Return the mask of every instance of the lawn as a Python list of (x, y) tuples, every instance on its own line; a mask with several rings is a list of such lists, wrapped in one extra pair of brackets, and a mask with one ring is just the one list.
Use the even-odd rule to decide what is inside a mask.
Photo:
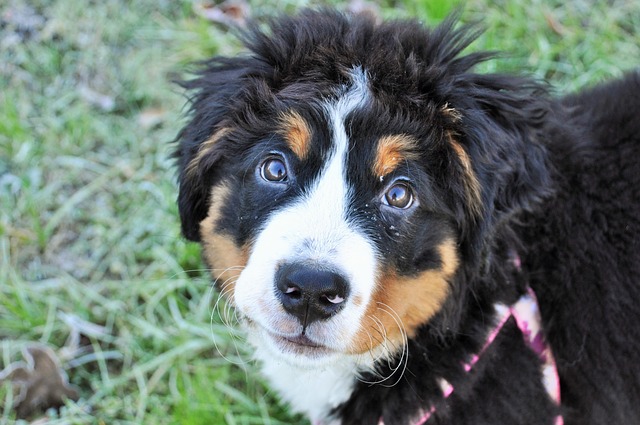
[[(258, 377), (241, 335), (233, 326), (235, 316), (212, 289), (197, 246), (180, 237), (171, 142), (185, 120), (185, 97), (171, 80), (186, 76), (191, 62), (216, 54), (234, 55), (241, 47), (226, 27), (203, 16), (202, 0), (32, 0), (5, 0), (0, 5), (0, 370), (16, 365), (26, 347), (48, 347), (60, 363), (79, 397), (57, 411), (32, 414), (29, 421), (47, 416), (49, 424), (305, 424), (301, 418), (290, 415)], [(557, 93), (572, 91), (618, 75), (640, 65), (640, 2), (633, 0), (498, 0), (467, 0), (462, 8), (462, 21), (479, 21), (487, 29), (472, 49), (495, 49), (509, 53), (480, 67), (482, 71), (518, 71), (549, 81)], [(433, 25), (455, 7), (445, 0), (388, 0), (368, 5), (383, 18), (414, 16)], [(329, 4), (311, 1), (267, 0), (250, 2), (244, 11), (257, 18), (282, 11), (292, 12), (302, 5)], [(16, 421), (17, 389), (6, 380), (0, 387), (0, 425)], [(343, 9), (357, 2), (330, 2)]]

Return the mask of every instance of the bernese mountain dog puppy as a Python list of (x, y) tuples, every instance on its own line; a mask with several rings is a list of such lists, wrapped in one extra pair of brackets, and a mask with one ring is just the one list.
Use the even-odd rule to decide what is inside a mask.
[[(413, 21), (376, 22), (372, 18), (322, 10), (277, 18), (242, 33), (249, 53), (236, 57), (215, 57), (203, 64), (197, 76), (183, 83), (191, 95), (190, 120), (178, 135), (179, 207), (184, 236), (202, 244), (204, 258), (221, 293), (234, 305), (267, 379), (285, 402), (316, 424), (470, 424), (543, 425), (640, 424), (640, 73), (634, 72), (619, 80), (557, 100), (539, 83), (517, 76), (474, 73), (474, 67), (492, 54), (463, 52), (479, 33), (472, 27), (459, 27), (453, 18), (430, 30)], [(533, 314), (527, 319), (519, 313), (523, 308)]]

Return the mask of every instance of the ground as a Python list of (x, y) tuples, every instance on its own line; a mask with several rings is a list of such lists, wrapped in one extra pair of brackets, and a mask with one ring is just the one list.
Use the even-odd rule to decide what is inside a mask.
[[(8, 0), (0, 5), (0, 370), (5, 374), (23, 358), (22, 349), (38, 344), (48, 347), (79, 397), (58, 411), (48, 411), (52, 423), (255, 424), (305, 424), (301, 418), (291, 417), (259, 379), (241, 336), (224, 323), (233, 323), (233, 313), (216, 300), (196, 246), (180, 237), (171, 141), (184, 121), (184, 97), (171, 80), (185, 76), (191, 62), (216, 54), (234, 55), (240, 46), (228, 30), (228, 20), (294, 10), (300, 6), (334, 4), (343, 9), (363, 7), (381, 17), (414, 17), (435, 24), (453, 8), (448, 0), (407, 0), (332, 2), (277, 0), (233, 2), (234, 8), (218, 8), (204, 0), (158, 1)], [(467, 0), (462, 9), (462, 21), (479, 21), (487, 30), (472, 49), (496, 49), (509, 54), (482, 66), (482, 71), (521, 71), (548, 80), (559, 93), (575, 90), (621, 74), (638, 66), (640, 47), (640, 2), (629, 0), (537, 0)], [(0, 379), (0, 423), (14, 422), (20, 387)], [(31, 420), (44, 415), (36, 409), (28, 413)]]

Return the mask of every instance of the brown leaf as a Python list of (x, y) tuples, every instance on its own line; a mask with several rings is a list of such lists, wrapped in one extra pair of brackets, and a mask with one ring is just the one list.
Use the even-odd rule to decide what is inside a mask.
[(22, 353), (25, 360), (12, 363), (0, 372), (0, 383), (11, 382), (15, 396), (14, 407), (18, 418), (24, 419), (51, 408), (57, 408), (63, 405), (65, 399), (78, 400), (78, 391), (70, 385), (66, 374), (62, 369), (55, 352), (46, 346), (34, 344), (23, 349)]
[(379, 24), (382, 20), (379, 6), (376, 4), (369, 1), (363, 0), (349, 0), (347, 7), (348, 12), (357, 15), (363, 15), (368, 17)]
[(560, 23), (552, 13), (548, 12), (544, 12), (544, 16), (546, 21), (548, 25), (556, 34), (560, 36), (564, 36), (567, 32), (565, 27)]
[(219, 4), (215, 4), (207, 0), (195, 1), (192, 8), (196, 14), (210, 21), (228, 26), (245, 26), (246, 22), (250, 15), (250, 8), (248, 3), (244, 0), (226, 0)]

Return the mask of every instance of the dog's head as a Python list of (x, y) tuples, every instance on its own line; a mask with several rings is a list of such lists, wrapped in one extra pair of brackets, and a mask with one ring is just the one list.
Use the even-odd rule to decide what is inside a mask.
[(254, 28), (243, 35), (250, 54), (235, 58), (215, 57), (205, 64), (198, 77), (183, 84), (193, 93), (191, 120), (179, 135), (179, 203), (183, 232), (189, 239), (202, 242), (204, 256), (221, 291), (233, 302), (248, 328), (272, 352), (293, 363), (320, 364), (338, 356), (399, 349), (421, 326), (451, 326), (463, 298), (472, 291), (469, 276), (480, 274), (492, 243), (492, 235), (505, 219), (534, 203), (548, 187), (543, 151), (535, 137), (543, 110), (523, 80), (504, 76), (475, 74), (470, 69), (489, 55), (480, 53), (459, 55), (477, 35), (471, 29), (456, 30), (452, 19), (430, 32), (412, 21), (378, 24), (364, 17), (350, 17), (324, 11), (273, 20), (266, 32)]

